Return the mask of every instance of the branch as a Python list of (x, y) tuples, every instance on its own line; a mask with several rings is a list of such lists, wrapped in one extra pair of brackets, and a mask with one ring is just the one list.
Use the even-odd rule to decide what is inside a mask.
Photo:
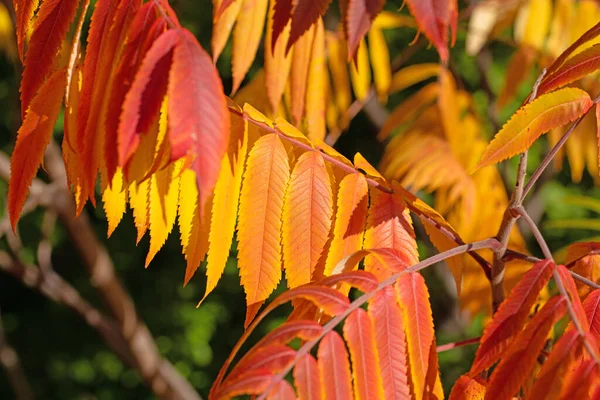
[[(125, 343), (135, 369), (139, 372), (142, 379), (157, 397), (196, 400), (201, 399), (194, 389), (175, 369), (169, 362), (161, 357), (153, 338), (146, 325), (137, 315), (134, 304), (116, 275), (112, 260), (106, 249), (97, 238), (89, 219), (85, 212), (75, 219), (75, 206), (67, 183), (63, 160), (58, 147), (55, 143), (51, 143), (46, 152), (45, 167), (54, 185), (46, 185), (37, 179), (33, 181), (33, 188), (38, 187), (46, 200), (43, 206), (55, 213), (66, 229), (72, 243), (79, 253), (95, 287), (101, 296), (104, 303), (115, 321), (119, 335)], [(10, 171), (10, 161), (4, 153), (0, 153), (0, 176), (7, 181)]]
[(481, 337), (474, 337), (476, 338), (472, 338), (459, 341), (437, 346), (436, 351), (437, 349), (437, 353), (443, 352), (467, 345), (475, 344), (479, 343)]
[(20, 400), (30, 400), (35, 398), (30, 384), (22, 368), (18, 355), (15, 350), (11, 347), (6, 338), (3, 326), (0, 319), (0, 366), (2, 366), (5, 371), (15, 396), (15, 399)]
[[(510, 201), (506, 209), (499, 229), (496, 237), (500, 243), (499, 247), (494, 253), (494, 259), (492, 265), (491, 283), (493, 312), (495, 312), (503, 301), (505, 297), (504, 290), (504, 278), (506, 262), (504, 260), (508, 246), (511, 231), (519, 215), (514, 215), (514, 209), (522, 205), (524, 194), (524, 187), (527, 168), (527, 162), (528, 150), (522, 153), (521, 152), (515, 187)], [(533, 87), (529, 102), (533, 101), (537, 95), (538, 88), (546, 72), (545, 68), (538, 77)]]
[(553, 259), (552, 254), (544, 238), (539, 229), (535, 223), (528, 214), (522, 205), (520, 205), (514, 209), (517, 214), (521, 216), (528, 226), (536, 239), (546, 259)]

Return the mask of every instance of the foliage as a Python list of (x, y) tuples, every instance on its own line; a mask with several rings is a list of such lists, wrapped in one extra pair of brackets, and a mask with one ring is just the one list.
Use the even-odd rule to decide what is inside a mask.
[[(267, 398), (444, 398), (430, 293), (421, 270), (443, 260), (450, 267), (461, 306), (473, 314), (489, 314), (470, 371), (457, 379), (449, 398), (588, 398), (600, 394), (597, 242), (571, 244), (564, 265), (557, 264), (540, 230), (522, 202), (566, 141), (573, 181), (581, 180), (584, 162), (597, 181), (599, 157), (590, 152), (590, 127), (600, 124), (600, 99), (589, 96), (598, 89), (600, 18), (579, 22), (571, 41), (561, 39), (566, 20), (575, 21), (585, 13), (600, 16), (600, 6), (590, 1), (560, 1), (540, 0), (479, 3), (473, 8), (466, 40), (468, 52), (479, 53), (486, 40), (515, 18), (515, 38), (519, 47), (510, 63), (537, 64), (543, 68), (529, 95), (491, 141), (482, 134), (483, 118), (474, 95), (458, 82), (448, 59), (458, 31), (458, 1), (406, 1), (411, 16), (386, 10), (382, 0), (340, 0), (340, 28), (331, 31), (324, 18), (331, 1), (251, 0), (215, 0), (213, 6), (212, 58), (184, 25), (166, 0), (99, 0), (94, 3), (85, 49), (81, 50), (81, 36), (90, 0), (15, 0), (18, 54), (24, 65), (20, 87), (23, 121), (12, 153), (7, 212), (14, 232), (65, 100), (62, 151), (67, 180), (80, 214), (88, 200), (95, 205), (98, 182), (111, 236), (130, 204), (139, 241), (149, 231), (150, 243), (146, 267), (165, 243), (177, 220), (182, 250), (187, 263), (184, 284), (188, 283), (206, 257), (206, 290), (201, 302), (215, 289), (225, 271), (232, 243), (236, 244), (240, 281), (246, 296), (245, 330), (213, 383), (209, 398), (228, 398), (246, 394)], [(352, 95), (360, 107), (375, 97), (384, 104), (392, 93), (419, 86), (392, 110), (376, 138), (386, 145), (378, 170), (358, 152), (351, 161), (332, 147), (352, 119)], [(417, 27), (434, 46), (442, 63), (417, 64), (392, 71), (385, 31)], [(290, 301), (294, 311), (247, 351), (243, 346), (267, 314)], [(554, 146), (526, 183), (528, 151), (547, 131)], [(223, 83), (215, 64), (232, 34), (232, 100), (225, 95)], [(514, 192), (509, 200), (497, 163), (521, 154)], [(420, 262), (415, 227), (422, 226), (439, 253)], [(510, 70), (497, 105), (510, 101), (526, 75)], [(520, 217), (536, 239), (544, 258), (529, 256), (520, 229), (513, 224)], [(264, 68), (243, 86), (260, 47), (265, 23)], [(408, 190), (434, 194), (433, 208)], [(566, 221), (562, 227), (597, 227), (593, 223)], [(570, 321), (563, 332), (553, 329), (567, 314)], [(272, 298), (285, 274), (286, 290)], [(594, 202), (583, 199), (579, 203), (595, 211)], [(486, 112), (497, 125), (492, 107)], [(60, 52), (67, 37), (71, 44)]]

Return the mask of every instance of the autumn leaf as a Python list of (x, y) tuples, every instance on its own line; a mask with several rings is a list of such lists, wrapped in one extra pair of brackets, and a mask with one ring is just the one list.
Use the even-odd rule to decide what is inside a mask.
[(585, 113), (591, 107), (593, 103), (588, 94), (578, 88), (564, 88), (541, 96), (518, 110), (496, 135), (487, 148), (478, 164), (476, 169), (495, 164), (528, 149), (538, 137), (549, 130), (566, 124), (576, 119)]
[(483, 400), (486, 393), (486, 383), (482, 379), (478, 377), (472, 378), (465, 374), (460, 377), (455, 383), (453, 387), (450, 395), (448, 399), (451, 400)]
[(360, 43), (369, 30), (372, 22), (382, 9), (385, 1), (381, 0), (348, 0), (340, 3), (341, 13), (347, 41), (348, 55), (349, 60), (354, 58), (357, 52)]
[(15, 0), (13, 3), (15, 9), (16, 19), (16, 32), (19, 57), (22, 62), (24, 59), (24, 52), (25, 42), (34, 22), (33, 16), (40, 3), (40, 0)]
[(451, 9), (453, 0), (436, 1), (432, 0), (406, 0), (411, 13), (415, 18), (420, 29), (436, 48), (443, 63), (447, 62), (448, 56), (448, 29), (450, 25), (456, 26), (457, 10), (456, 8)]
[(16, 233), (16, 225), (26, 200), (30, 186), (43, 159), (44, 152), (52, 137), (53, 129), (60, 111), (66, 84), (66, 69), (60, 69), (52, 74), (43, 84), (27, 109), (23, 123), (17, 134), (17, 138), (11, 158), (9, 187), (8, 192), (8, 209), (12, 228)]
[[(243, 179), (239, 211), (238, 234), (239, 245), (238, 250), (238, 263), (242, 284), (245, 290), (248, 305), (265, 300), (275, 288), (281, 278), (281, 218), (283, 210), (284, 198), (290, 175), (290, 169), (286, 151), (281, 141), (276, 134), (269, 134), (260, 138), (249, 153), (246, 170)], [(261, 207), (257, 208), (258, 203)]]
[(600, 69), (600, 44), (597, 44), (577, 54), (570, 58), (551, 75), (546, 77), (539, 86), (538, 93), (546, 93), (561, 87), (584, 77)]
[[(286, 47), (286, 52), (289, 51), (296, 42), (310, 27), (318, 21), (321, 16), (325, 14), (332, 0), (297, 0), (293, 2), (293, 9), (291, 12), (291, 29), (289, 38)], [(277, 0), (277, 3), (286, 3), (286, 0)]]
[(299, 400), (317, 400), (321, 399), (321, 390), (322, 384), (319, 372), (318, 364), (314, 357), (309, 354), (306, 354), (297, 362), (293, 372), (295, 386), (297, 387)]
[(334, 331), (327, 334), (321, 341), (317, 353), (317, 357), (320, 374), (322, 382), (329, 382), (330, 384), (325, 385), (322, 389), (324, 399), (353, 399), (352, 380), (346, 347), (342, 338)]

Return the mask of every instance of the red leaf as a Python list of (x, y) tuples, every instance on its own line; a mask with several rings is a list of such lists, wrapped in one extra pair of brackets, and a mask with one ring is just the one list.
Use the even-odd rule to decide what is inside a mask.
[(579, 79), (600, 69), (600, 44), (596, 44), (569, 59), (561, 66), (552, 75), (545, 78), (540, 85), (538, 91), (538, 95), (549, 92)]
[(121, 84), (113, 85), (108, 102), (105, 123), (106, 132), (105, 145), (105, 160), (108, 176), (113, 176), (119, 163), (117, 147), (119, 120), (125, 98), (143, 58), (149, 47), (166, 28), (166, 22), (162, 19), (155, 25), (158, 15), (155, 2), (150, 2), (143, 5), (136, 14), (127, 33), (127, 40), (123, 47), (123, 52), (114, 75), (114, 81)]
[(16, 31), (18, 50), (20, 59), (23, 60), (24, 46), (28, 30), (32, 22), (33, 16), (35, 11), (39, 5), (40, 0), (13, 0), (16, 17)]
[(568, 60), (569, 56), (575, 52), (579, 47), (585, 43), (594, 39), (600, 35), (600, 22), (599, 22), (587, 31), (565, 50), (560, 55), (552, 64), (547, 70), (546, 77), (542, 82), (543, 85), (544, 80), (549, 78)]
[(566, 372), (573, 364), (576, 359), (581, 356), (582, 342), (582, 338), (576, 330), (569, 330), (558, 341), (538, 374), (533, 386), (529, 392), (528, 397), (532, 399), (547, 399), (550, 393), (557, 395), (559, 394), (564, 383)]
[(410, 390), (408, 382), (408, 364), (403, 313), (397, 303), (394, 288), (386, 287), (376, 294), (374, 298), (370, 301), (368, 311), (374, 327), (374, 339), (377, 350), (383, 385), (385, 399), (410, 399)]
[(360, 42), (369, 30), (371, 23), (379, 13), (383, 7), (385, 1), (381, 0), (347, 0), (347, 2), (340, 2), (340, 7), (342, 7), (342, 13), (347, 42), (348, 42), (348, 58), (351, 59), (355, 57)]
[(26, 111), (25, 118), (21, 127), (18, 132), (15, 147), (11, 156), (9, 185), (8, 192), (8, 207), (12, 229), (16, 232), (16, 224), (18, 220), (34, 177), (43, 158), (44, 152), (52, 137), (53, 129), (62, 105), (62, 97), (64, 93), (66, 84), (66, 70), (62, 69), (53, 73), (44, 83)]
[(316, 360), (309, 354), (305, 354), (296, 364), (296, 366), (293, 372), (294, 382), (298, 392), (298, 400), (321, 400), (321, 390), (322, 384), (319, 373), (318, 365)]
[(21, 96), (21, 113), (23, 120), (30, 103), (46, 79), (54, 70), (60, 49), (75, 16), (79, 0), (45, 0), (37, 13), (37, 17), (25, 56), (24, 67), (20, 88)]
[(279, 344), (269, 344), (256, 350), (239, 362), (233, 369), (221, 386), (225, 387), (237, 381), (242, 377), (254, 370), (260, 370), (265, 369), (274, 375), (286, 367), (295, 359), (296, 351), (287, 346)]
[(250, 395), (254, 394), (255, 395), (263, 393), (268, 388), (272, 381), (273, 375), (266, 369), (255, 369), (241, 377), (234, 382), (232, 382), (226, 386), (220, 386), (218, 391), (210, 398), (227, 399), (246, 394)]
[(277, 297), (268, 307), (276, 307), (279, 305), (297, 298), (301, 298), (309, 300), (329, 315), (337, 315), (343, 313), (347, 308), (349, 304), (348, 298), (344, 296), (336, 290), (323, 286), (312, 284), (302, 286), (288, 290)]
[(486, 383), (482, 379), (478, 377), (472, 378), (465, 374), (460, 377), (453, 386), (452, 391), (448, 400), (481, 400), (484, 398), (486, 391)]
[(348, 358), (348, 354), (344, 342), (337, 332), (332, 331), (323, 338), (320, 343), (317, 356), (321, 379), (322, 382), (328, 383), (321, 389), (325, 399), (353, 399), (352, 384), (352, 380)]
[(560, 278), (569, 296), (572, 305), (572, 309), (577, 319), (586, 333), (589, 332), (589, 324), (579, 296), (577, 290), (575, 283), (568, 269), (563, 265), (559, 265), (557, 271)]
[(509, 296), (500, 306), (491, 322), (486, 326), (470, 372), (470, 376), (474, 376), (492, 365), (501, 355), (513, 337), (518, 334), (525, 323), (530, 310), (542, 289), (551, 278), (555, 266), (550, 260), (544, 260), (537, 263), (528, 271), (524, 275), (517, 285), (512, 290)]
[(288, 22), (291, 17), (292, 7), (293, 7), (292, 0), (275, 0), (273, 19), (272, 34), (271, 47), (270, 51), (274, 54), (275, 47), (277, 40), (284, 29)]
[(258, 342), (255, 347), (259, 347), (262, 345), (267, 343), (272, 344), (288, 344), (292, 339), (299, 338), (305, 341), (316, 339), (321, 333), (323, 329), (321, 325), (314, 321), (302, 320), (296, 320), (287, 322), (271, 331)]
[(510, 399), (524, 383), (533, 370), (540, 352), (544, 346), (550, 330), (553, 326), (567, 311), (566, 299), (561, 296), (551, 298), (534, 317), (524, 330), (514, 340), (502, 356), (502, 360), (494, 370), (485, 395), (495, 399)]
[(586, 316), (589, 323), (590, 332), (600, 343), (600, 288), (590, 293), (587, 297), (583, 303), (583, 308)]
[[(319, 17), (325, 14), (332, 0), (298, 0), (294, 2), (294, 6), (291, 15), (291, 27), (290, 36), (287, 43), (286, 52), (288, 52), (297, 40), (315, 23), (316, 23)], [(285, 22), (281, 28), (281, 31), (287, 22), (287, 18)], [(275, 32), (274, 28), (274, 40), (276, 40)], [(281, 0), (277, 3), (282, 3)], [(282, 10), (283, 12), (287, 10)]]
[(125, 98), (119, 124), (118, 137), (118, 143), (119, 165), (124, 166), (135, 151), (140, 141), (139, 135), (147, 131), (157, 114), (167, 90), (168, 73), (172, 63), (174, 50), (178, 40), (178, 33), (174, 30), (170, 30), (161, 34), (146, 54), (136, 74), (130, 89)]
[(372, 274), (365, 271), (358, 270), (356, 271), (350, 271), (339, 274), (336, 274), (319, 281), (319, 285), (332, 286), (344, 283), (354, 287), (365, 293), (375, 290), (378, 284), (376, 277)]
[(176, 29), (179, 39), (173, 55), (173, 65), (170, 72), (168, 92), (169, 100), (169, 128), (168, 135), (171, 147), (171, 159), (175, 160), (184, 157), (193, 162), (191, 167), (196, 173), (198, 189), (200, 198), (199, 205), (202, 214), (206, 200), (212, 191), (218, 177), (221, 160), (227, 149), (230, 131), (230, 118), (222, 83), (209, 55), (205, 52), (191, 32), (183, 29)]
[(450, 18), (451, 11), (449, 9), (451, 3), (447, 0), (406, 0), (410, 11), (415, 18), (420, 29), (436, 48), (440, 56), (441, 60), (445, 63), (448, 58), (448, 53), (447, 40), (448, 36), (447, 31), (450, 23), (455, 27), (455, 16), (456, 8), (452, 12), (452, 22)]
[(272, 388), (267, 395), (267, 400), (296, 400), (296, 396), (294, 390), (289, 382), (281, 380), (274, 384)]
[(426, 378), (431, 367), (438, 368), (429, 364), (431, 347), (436, 347), (432, 314), (428, 290), (423, 277), (418, 273), (409, 273), (401, 276), (396, 285), (396, 292), (399, 303), (403, 309), (407, 343), (409, 353), (410, 369), (414, 391), (417, 399), (427, 398), (428, 392), (431, 388), (426, 385)]

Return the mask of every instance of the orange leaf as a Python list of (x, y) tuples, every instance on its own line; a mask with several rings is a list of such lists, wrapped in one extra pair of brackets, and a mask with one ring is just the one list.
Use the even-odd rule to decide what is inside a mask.
[(486, 327), (469, 374), (473, 376), (490, 367), (500, 357), (511, 341), (520, 331), (525, 323), (530, 310), (542, 289), (551, 278), (555, 266), (550, 260), (544, 260), (535, 264), (531, 269), (527, 271), (511, 292), (509, 296), (500, 306), (493, 319)]
[(333, 196), (328, 172), (322, 156), (317, 151), (303, 153), (298, 160), (291, 175), (283, 210), (283, 255), (288, 287), (292, 288), (310, 282), (314, 271), (328, 239), (333, 211)]
[(239, 244), (238, 249), (238, 266), (240, 270), (241, 281), (246, 293), (247, 305), (266, 300), (281, 279), (281, 218), (283, 207), (285, 191), (290, 177), (289, 164), (285, 148), (276, 134), (268, 134), (258, 140), (250, 152), (247, 163), (247, 168), (243, 179), (239, 212), (238, 235)]
[(366, 220), (368, 203), (368, 186), (364, 175), (357, 173), (345, 176), (342, 180), (339, 187), (337, 206), (333, 236), (327, 257), (324, 275), (326, 276), (331, 275), (336, 265), (339, 261), (362, 248), (363, 237)]
[(309, 354), (305, 354), (296, 364), (296, 366), (293, 372), (294, 382), (298, 392), (298, 400), (321, 400), (321, 390), (322, 384), (319, 373), (318, 365), (316, 360)]
[(292, 121), (295, 125), (299, 125), (301, 119), (305, 112), (306, 94), (311, 57), (316, 27), (316, 25), (310, 28), (295, 44), (292, 59), (290, 78), (290, 105)]
[(379, 365), (383, 384), (383, 394), (386, 399), (410, 399), (410, 388), (408, 382), (408, 364), (403, 310), (398, 306), (393, 287), (386, 287), (375, 295), (369, 304), (368, 312), (373, 324), (375, 345), (377, 349)]
[(66, 70), (62, 69), (53, 73), (43, 84), (27, 109), (23, 123), (18, 132), (14, 150), (11, 157), (8, 196), (8, 208), (12, 229), (16, 232), (16, 225), (29, 191), (30, 186), (43, 159), (44, 152), (52, 137), (54, 127), (60, 111), (66, 84)]
[(385, 1), (381, 0), (349, 0), (339, 3), (342, 10), (342, 18), (344, 25), (348, 47), (348, 59), (354, 58), (358, 49), (359, 44), (369, 30), (372, 22), (382, 9)]
[(600, 389), (600, 372), (598, 366), (594, 360), (586, 360), (581, 362), (578, 368), (571, 371), (564, 385), (564, 388), (560, 398), (561, 400), (580, 399), (598, 399), (598, 393), (594, 396), (594, 391)]
[(564, 88), (541, 96), (518, 110), (496, 135), (485, 151), (476, 168), (492, 165), (502, 161), (528, 149), (539, 136), (550, 130), (566, 124), (576, 119), (585, 113), (591, 107), (593, 103), (588, 94), (578, 88)]
[(149, 217), (150, 187), (151, 179), (147, 179), (140, 183), (132, 183), (129, 187), (129, 200), (130, 206), (133, 210), (134, 223), (137, 230), (136, 244), (137, 245), (149, 227)]
[[(21, 97), (21, 116), (25, 120), (27, 110), (31, 102), (55, 68), (56, 62), (60, 49), (75, 16), (79, 0), (45, 0), (38, 11), (31, 36), (25, 56), (24, 65), (20, 89)], [(22, 18), (26, 17), (33, 11), (24, 5)]]
[(39, 6), (40, 0), (14, 0), (13, 3), (15, 9), (16, 19), (16, 32), (19, 56), (20, 59), (23, 60), (24, 54), (24, 45), (29, 31), (30, 31), (34, 21), (33, 18), (34, 13)]
[(285, 291), (270, 303), (269, 307), (273, 308), (292, 300), (299, 298), (309, 300), (326, 313), (332, 316), (343, 313), (347, 308), (349, 304), (348, 298), (336, 290), (325, 286), (312, 284), (308, 284)]
[(426, 379), (429, 369), (433, 367), (437, 370), (437, 365), (429, 366), (429, 357), (432, 346), (436, 347), (431, 307), (429, 300), (429, 293), (423, 277), (418, 273), (409, 273), (401, 276), (396, 284), (396, 293), (398, 301), (403, 310), (411, 374), (414, 393), (417, 400), (427, 398), (432, 388), (426, 385)]
[(227, 378), (222, 385), (224, 387), (236, 381), (241, 377), (254, 370), (259, 370), (264, 369), (274, 374), (280, 371), (292, 362), (296, 355), (296, 351), (289, 347), (281, 344), (269, 344), (258, 349), (238, 363), (229, 374)]
[(251, 395), (257, 395), (263, 393), (268, 388), (272, 381), (273, 375), (271, 372), (264, 368), (262, 369), (254, 369), (233, 382), (231, 382), (226, 386), (220, 386), (218, 391), (210, 398), (227, 399), (246, 394)]
[(536, 60), (536, 53), (530, 46), (522, 46), (517, 49), (510, 59), (506, 69), (506, 79), (497, 100), (497, 107), (501, 108), (509, 102), (514, 99), (520, 86), (531, 74), (533, 66)]
[(344, 337), (348, 345), (352, 362), (354, 390), (356, 399), (378, 399), (382, 398), (382, 386), (381, 377), (377, 360), (377, 351), (375, 347), (373, 328), (372, 323), (366, 311), (360, 308), (351, 313), (347, 318), (343, 327)]
[(326, 66), (325, 55), (325, 41), (323, 21), (319, 19), (316, 24), (314, 39), (312, 49), (307, 81), (307, 85), (305, 115), (308, 138), (314, 141), (325, 139), (326, 129), (326, 77), (328, 73)]
[(503, 353), (501, 361), (492, 374), (485, 397), (496, 399), (512, 399), (513, 396), (524, 383), (533, 370), (540, 352), (545, 345), (548, 334), (553, 326), (567, 312), (567, 303), (565, 297), (557, 296), (550, 299), (534, 317), (522, 332), (518, 334), (507, 350)]
[(472, 378), (465, 374), (460, 377), (453, 386), (452, 391), (448, 400), (483, 400), (486, 392), (486, 384), (478, 377)]
[(529, 393), (529, 398), (534, 399), (550, 399), (558, 397), (565, 382), (565, 372), (569, 370), (573, 364), (581, 356), (582, 342), (582, 338), (575, 329), (568, 331), (558, 340), (548, 358), (544, 363)]
[(271, 1), (268, 14), (264, 56), (265, 76), (267, 95), (270, 102), (273, 114), (277, 113), (288, 79), (290, 72), (292, 58), (292, 54), (287, 53), (285, 50), (286, 42), (289, 37), (290, 25), (286, 23), (285, 27), (281, 27), (282, 40), (276, 43), (277, 38), (274, 31), (277, 21), (274, 17), (279, 5), (282, 1)]
[(272, 388), (267, 395), (266, 400), (296, 400), (297, 398), (293, 388), (290, 383), (285, 380), (280, 380), (274, 384)]
[(238, 14), (233, 36), (232, 65), (232, 71), (233, 83), (232, 96), (237, 91), (254, 60), (259, 46), (263, 31), (268, 4), (268, 0), (243, 0), (242, 8)]
[(597, 341), (600, 341), (600, 288), (590, 293), (583, 303), (583, 308), (590, 325), (589, 325), (591, 334), (595, 337)]
[(168, 99), (169, 97), (168, 116), (169, 129), (168, 134), (171, 150), (171, 161), (185, 157), (192, 162), (191, 167), (196, 173), (197, 185), (200, 199), (199, 204), (200, 215), (203, 215), (207, 198), (211, 195), (218, 177), (222, 158), (226, 151), (229, 142), (230, 126), (229, 112), (220, 77), (210, 58), (190, 31), (183, 29), (177, 29), (178, 42), (173, 52), (173, 64), (169, 74)]
[[(318, 282), (320, 285), (329, 286), (339, 285), (341, 282), (356, 288), (365, 293), (376, 290), (379, 283), (374, 275), (368, 272), (360, 270), (355, 271), (350, 271), (342, 273), (336, 273), (336, 274), (325, 278)], [(376, 250), (371, 249), (370, 252), (374, 254)], [(369, 253), (365, 251), (365, 254)], [(358, 260), (356, 262), (357, 265)]]
[(350, 400), (354, 398), (352, 388), (352, 378), (348, 358), (348, 354), (344, 342), (337, 332), (333, 331), (327, 334), (321, 341), (318, 350), (317, 356), (321, 379), (322, 382), (328, 382), (322, 388), (323, 397), (325, 400), (346, 399)]
[(204, 299), (213, 290), (224, 270), (229, 256), (237, 219), (238, 204), (241, 188), (242, 177), (244, 169), (249, 141), (247, 121), (240, 117), (232, 115), (230, 140), (228, 153), (222, 158), (219, 176), (214, 191), (214, 198), (212, 202), (212, 208), (209, 235), (209, 244), (206, 270), (207, 278)]
[[(401, 267), (403, 269), (418, 262), (418, 256), (414, 232), (408, 208), (400, 197), (371, 188), (371, 198), (365, 233), (364, 248), (387, 248), (396, 250), (403, 263)], [(374, 273), (381, 281), (397, 271), (389, 269), (370, 254), (365, 259), (365, 270)]]
[[(211, 39), (211, 47), (213, 60), (216, 62), (225, 46), (229, 37), (235, 22), (240, 12), (243, 0), (224, 0), (221, 4), (229, 3), (229, 5), (219, 16), (215, 15), (216, 19), (213, 19), (213, 27)], [(216, 6), (214, 11), (218, 11)]]
[(589, 324), (587, 320), (585, 312), (583, 308), (581, 300), (578, 294), (576, 286), (574, 280), (569, 271), (564, 265), (558, 265), (557, 269), (558, 275), (570, 298), (572, 312), (574, 313), (577, 319), (582, 326), (582, 328), (587, 334), (589, 331)]
[(597, 44), (577, 54), (568, 60), (550, 76), (546, 77), (539, 86), (538, 93), (546, 93), (560, 87), (575, 81), (600, 69), (600, 44)]

